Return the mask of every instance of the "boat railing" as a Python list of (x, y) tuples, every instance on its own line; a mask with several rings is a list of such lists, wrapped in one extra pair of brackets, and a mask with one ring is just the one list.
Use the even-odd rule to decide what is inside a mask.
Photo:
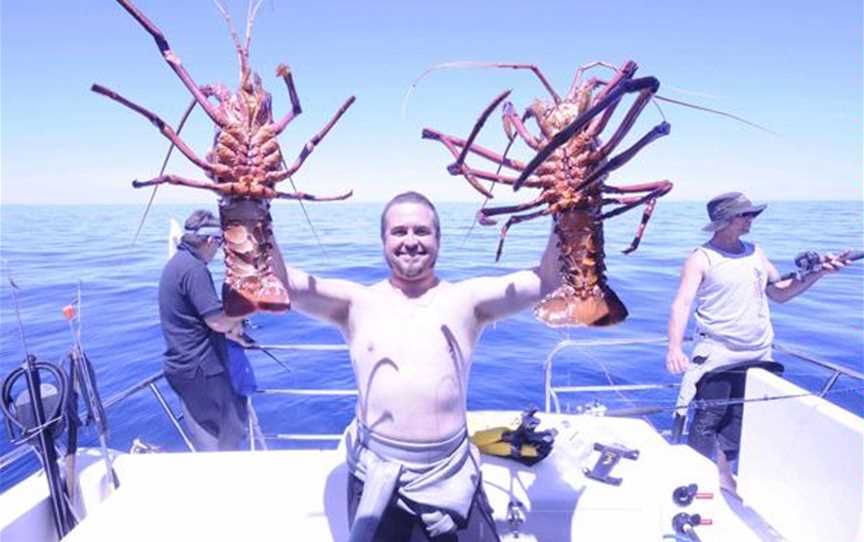
[(665, 344), (667, 340), (663, 337), (653, 337), (641, 339), (605, 339), (595, 340), (591, 339), (581, 340), (565, 339), (559, 342), (550, 352), (547, 356), (544, 363), (544, 386), (545, 412), (561, 413), (560, 394), (600, 393), (630, 391), (642, 391), (672, 388), (678, 388), (677, 384), (660, 383), (656, 384), (622, 384), (566, 386), (553, 384), (553, 371), (555, 358), (565, 350), (576, 348), (615, 347)]
[[(115, 394), (104, 401), (103, 405), (106, 411), (145, 389), (149, 389), (171, 424), (190, 451), (196, 451), (191, 439), (181, 424), (184, 413), (175, 413), (165, 396), (156, 384), (165, 377), (163, 370), (154, 374)], [(256, 395), (321, 396), (346, 396), (357, 395), (356, 389), (275, 388), (258, 388)], [(269, 345), (258, 347), (275, 350), (300, 352), (307, 351), (347, 351), (347, 345), (325, 344), (296, 344), (292, 345)], [(266, 435), (266, 439), (293, 441), (338, 441), (343, 436), (340, 434), (279, 434)], [(22, 443), (0, 457), (0, 471), (30, 455), (34, 450), (28, 443)]]
[[(664, 336), (635, 339), (577, 340), (566, 339), (559, 342), (549, 353), (544, 363), (544, 392), (546, 412), (561, 413), (561, 394), (597, 393), (631, 391), (643, 391), (669, 389), (678, 389), (679, 383), (586, 385), (581, 386), (553, 385), (553, 370), (555, 358), (563, 351), (575, 348), (610, 347), (619, 347), (649, 345), (667, 345), (668, 339)], [(823, 397), (830, 392), (840, 377), (845, 377), (864, 382), (864, 373), (840, 365), (803, 354), (778, 343), (774, 343), (773, 348), (778, 351), (811, 365), (829, 371), (829, 375), (819, 391), (813, 394)], [(686, 337), (685, 342), (691, 342), (693, 337)]]
[[(332, 389), (310, 388), (260, 388), (256, 391), (256, 395), (310, 396), (319, 397), (329, 397), (356, 396), (358, 393), (356, 389)], [(288, 441), (337, 442), (344, 436), (340, 433), (333, 434), (327, 433), (278, 433), (266, 435), (267, 439)], [(347, 345), (325, 344), (296, 344), (292, 345), (263, 345), (259, 348), (269, 351), (287, 351), (291, 352), (314, 351), (348, 351)]]
[(823, 385), (818, 393), (819, 397), (823, 397), (832, 390), (838, 379), (842, 376), (848, 377), (860, 381), (864, 381), (864, 373), (840, 365), (803, 354), (775, 342), (772, 347), (777, 350), (797, 359), (822, 368), (827, 370), (831, 373)]
[[(550, 351), (544, 363), (544, 391), (546, 412), (561, 412), (560, 394), (594, 393), (675, 389), (678, 383), (588, 385), (579, 386), (553, 385), (554, 360), (564, 350), (575, 348), (610, 347), (649, 345), (666, 345), (666, 336), (636, 339), (578, 340), (565, 339), (561, 341)], [(174, 412), (156, 383), (165, 377), (161, 371), (142, 380), (107, 399), (103, 404), (107, 410), (145, 389), (149, 389), (174, 428), (189, 449), (194, 451), (194, 446), (181, 424), (183, 414)], [(773, 348), (785, 354), (828, 371), (829, 375), (817, 394), (823, 396), (830, 392), (840, 377), (847, 377), (864, 382), (864, 373), (804, 354), (776, 343)], [(322, 397), (357, 396), (357, 389), (277, 388), (261, 388), (256, 391), (256, 395), (314, 396)], [(291, 441), (338, 441), (343, 435), (333, 434), (280, 433), (267, 435), (267, 439)], [(294, 345), (269, 345), (260, 347), (271, 350), (296, 351), (347, 351), (347, 345), (323, 344), (298, 344)], [(0, 457), (0, 471), (30, 454), (32, 447), (25, 443), (19, 445)]]

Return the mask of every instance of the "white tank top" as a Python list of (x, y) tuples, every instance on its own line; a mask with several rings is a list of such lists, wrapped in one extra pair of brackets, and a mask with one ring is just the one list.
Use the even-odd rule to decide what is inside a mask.
[(709, 266), (697, 291), (696, 297), (697, 305), (695, 316), (698, 332), (720, 342), (732, 350), (752, 350), (770, 347), (774, 336), (766, 293), (767, 275), (759, 249), (751, 243), (743, 242), (744, 252), (734, 254), (718, 249), (708, 243), (694, 250), (708, 257)]

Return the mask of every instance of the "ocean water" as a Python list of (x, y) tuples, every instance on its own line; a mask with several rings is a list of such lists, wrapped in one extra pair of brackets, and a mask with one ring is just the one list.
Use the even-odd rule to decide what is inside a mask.
[[(160, 371), (163, 346), (156, 304), (159, 274), (166, 260), (168, 221), (172, 217), (182, 220), (195, 206), (154, 206), (136, 245), (130, 243), (143, 208), (134, 206), (3, 206), (0, 218), (0, 246), (2, 250), (2, 284), (0, 290), (0, 374), (5, 375), (23, 362), (24, 352), (8, 277), (15, 278), (26, 347), (42, 361), (57, 362), (67, 354), (73, 339), (60, 309), (74, 300), (79, 282), (82, 295), (82, 343), (95, 368), (102, 397), (107, 398)], [(638, 211), (607, 221), (605, 231), (609, 283), (629, 308), (630, 319), (612, 328), (559, 331), (543, 327), (528, 311), (488, 327), (476, 349), (468, 396), (469, 409), (520, 409), (543, 404), (543, 361), (560, 340), (663, 337), (682, 262), (691, 249), (707, 239), (700, 229), (706, 220), (703, 203), (661, 201), (637, 252), (623, 256), (639, 220)], [(275, 230), (287, 263), (319, 276), (344, 278), (368, 284), (387, 277), (378, 236), (379, 204), (330, 203), (306, 204), (320, 244), (295, 203), (279, 202), (273, 207)], [(771, 306), (777, 343), (817, 358), (862, 370), (864, 351), (864, 264), (859, 263), (825, 278), (797, 299)], [(749, 239), (758, 242), (782, 273), (793, 270), (792, 258), (802, 250), (862, 249), (862, 202), (774, 202), (754, 223)], [(475, 276), (502, 274), (535, 265), (544, 246), (550, 225), (542, 219), (514, 226), (508, 236), (500, 264), (494, 262), (498, 229), (471, 225), (476, 204), (439, 204), (443, 234), (438, 266), (440, 277), (453, 281)], [(665, 372), (665, 346), (570, 349), (556, 359), (556, 384), (651, 383), (677, 382), (678, 378)], [(353, 399), (258, 397), (254, 403), (265, 433), (339, 432), (353, 415)], [(347, 353), (276, 354), (291, 367), (290, 373), (261, 353), (249, 353), (261, 387), (352, 388), (353, 378)], [(135, 436), (172, 451), (184, 448), (151, 394), (146, 389), (108, 411), (111, 447), (127, 450)], [(333, 328), (291, 311), (284, 315), (255, 315), (251, 333), (261, 344), (342, 343), (341, 335)], [(829, 374), (778, 353), (789, 379), (809, 389), (818, 389)], [(859, 414), (864, 414), (864, 395), (855, 382), (841, 379), (829, 399)], [(670, 394), (596, 395), (609, 406), (671, 405)], [(0, 473), (0, 490), (10, 486), (36, 465), (33, 459)], [(595, 397), (563, 397), (563, 408), (572, 410)], [(82, 445), (95, 445), (97, 437), (89, 427), (81, 436)], [(656, 426), (669, 426), (670, 413), (651, 417)], [(6, 432), (0, 438), (0, 455), (12, 449)], [(210, 266), (217, 284), (222, 280), (221, 261)], [(159, 385), (176, 409), (176, 399), (164, 381)]]

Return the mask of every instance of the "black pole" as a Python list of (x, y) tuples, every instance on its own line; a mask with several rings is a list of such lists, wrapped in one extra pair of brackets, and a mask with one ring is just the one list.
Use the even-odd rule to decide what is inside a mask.
[(48, 483), (53, 516), (55, 521), (55, 526), (60, 540), (74, 527), (75, 523), (65, 499), (59, 471), (57, 453), (48, 427), (45, 426), (46, 418), (41, 393), (41, 383), (38, 370), (34, 365), (35, 357), (29, 354), (25, 358), (24, 372), (31, 401), (31, 406), (39, 442), (39, 451)]

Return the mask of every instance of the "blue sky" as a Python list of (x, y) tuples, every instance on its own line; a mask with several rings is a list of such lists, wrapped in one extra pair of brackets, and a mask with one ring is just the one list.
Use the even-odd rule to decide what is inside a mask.
[[(461, 177), (450, 177), (443, 168), (452, 160), (440, 144), (419, 138), (424, 126), (464, 137), (485, 105), (503, 89), (513, 88), (512, 102), (520, 109), (547, 95), (531, 73), (488, 69), (438, 71), (420, 82), (402, 115), (402, 100), (412, 81), (425, 69), (438, 63), (463, 60), (536, 63), (563, 94), (578, 66), (597, 59), (619, 64), (633, 58), (643, 74), (661, 80), (660, 94), (737, 114), (774, 130), (774, 136), (714, 115), (663, 104), (673, 133), (651, 145), (611, 179), (611, 185), (669, 179), (676, 184), (669, 198), (695, 200), (729, 190), (744, 190), (755, 200), (862, 199), (862, 6), (858, 0), (836, 0), (821, 7), (803, 1), (651, 2), (293, 2), (265, 0), (254, 28), (251, 63), (273, 95), (276, 115), (284, 114), (290, 105), (283, 84), (273, 75), (278, 62), (291, 65), (304, 112), (279, 138), (288, 162), (351, 93), (358, 99), (295, 177), (299, 189), (324, 196), (353, 187), (358, 201), (380, 201), (408, 188), (423, 191), (437, 201), (481, 201)], [(0, 197), (4, 203), (144, 203), (150, 192), (130, 188), (131, 179), (156, 176), (168, 143), (145, 119), (88, 89), (94, 81), (109, 87), (175, 124), (189, 100), (188, 93), (160, 56), (152, 40), (116, 3), (106, 0), (46, 3), (17, 1), (2, 4), (2, 91), (0, 117)], [(236, 88), (239, 68), (225, 24), (210, 0), (139, 0), (136, 5), (158, 26), (198, 83), (220, 82)], [(212, 125), (199, 109), (182, 136), (203, 157), (212, 139)], [(177, 187), (162, 187), (157, 203), (213, 202), (212, 193)], [(504, 149), (499, 114), (494, 114), (479, 141), (490, 148)], [(631, 135), (631, 141), (661, 121), (655, 109), (648, 107)], [(181, 155), (175, 153), (167, 171), (203, 179)], [(245, 25), (246, 1), (226, 2), (240, 29)], [(500, 189), (498, 201), (514, 201), (513, 194)], [(531, 158), (523, 147), (512, 156)]]

